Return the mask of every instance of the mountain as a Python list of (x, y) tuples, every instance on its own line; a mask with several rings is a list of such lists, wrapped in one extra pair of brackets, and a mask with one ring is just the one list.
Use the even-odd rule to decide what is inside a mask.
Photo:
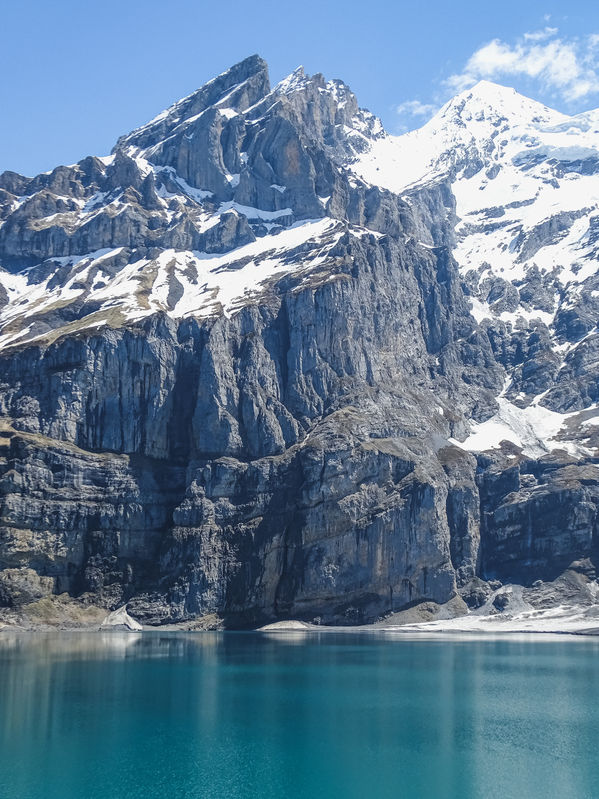
[[(542, 408), (561, 413), (580, 411), (598, 402), (594, 363), (598, 317), (597, 236), (599, 221), (599, 116), (592, 112), (574, 117), (565, 116), (503, 87), (484, 81), (453, 99), (422, 129), (401, 137), (383, 136), (353, 167), (362, 178), (401, 194), (408, 186), (449, 178), (456, 201), (456, 241), (453, 252), (472, 303), (472, 314), (488, 333), (496, 358), (507, 371), (500, 423), (511, 426), (504, 410), (511, 401), (510, 413), (536, 428), (535, 418), (542, 417), (557, 433), (563, 420), (539, 410), (518, 413), (518, 409)], [(542, 426), (525, 441), (512, 429), (510, 440), (523, 444), (533, 454), (546, 450)], [(570, 426), (568, 433), (578, 443), (569, 443), (563, 434), (563, 446), (571, 453), (593, 454), (578, 439), (587, 440)]]
[(501, 87), (484, 82), (451, 100), (421, 131), (390, 137), (343, 82), (297, 71), (271, 89), (266, 62), (253, 55), (117, 142), (110, 157), (92, 158), (31, 178), (5, 171), (0, 183), (0, 624), (81, 626), (123, 606), (141, 623), (241, 627), (290, 618), (336, 624), (369, 623), (415, 606), (435, 614), (533, 614), (566, 600), (586, 618), (594, 615), (599, 487), (595, 272), (599, 166), (597, 113), (569, 118)]

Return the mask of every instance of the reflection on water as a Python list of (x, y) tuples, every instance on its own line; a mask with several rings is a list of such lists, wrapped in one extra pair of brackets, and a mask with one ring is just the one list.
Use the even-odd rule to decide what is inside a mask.
[(599, 644), (586, 640), (407, 640), (367, 634), (265, 635), (247, 633), (139, 634), (113, 633), (0, 634), (0, 798), (13, 799), (232, 797), (470, 797), (597, 797), (599, 773), (595, 752), (599, 726), (596, 698), (599, 687)]

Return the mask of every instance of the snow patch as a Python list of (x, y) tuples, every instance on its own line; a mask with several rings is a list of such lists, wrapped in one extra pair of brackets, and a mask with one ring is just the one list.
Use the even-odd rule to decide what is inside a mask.
[(467, 451), (478, 452), (500, 448), (502, 441), (508, 441), (521, 448), (524, 454), (533, 457), (540, 457), (556, 449), (562, 449), (575, 456), (585, 457), (591, 454), (590, 450), (571, 441), (562, 441), (557, 438), (569, 419), (577, 416), (578, 412), (564, 414), (553, 411), (535, 403), (525, 408), (518, 408), (502, 395), (496, 399), (500, 408), (495, 415), (487, 421), (472, 425), (470, 435), (462, 442), (450, 438), (451, 443)]
[(143, 629), (142, 625), (130, 616), (127, 612), (125, 605), (107, 615), (100, 627), (101, 630), (111, 629), (124, 627), (131, 631), (140, 631)]

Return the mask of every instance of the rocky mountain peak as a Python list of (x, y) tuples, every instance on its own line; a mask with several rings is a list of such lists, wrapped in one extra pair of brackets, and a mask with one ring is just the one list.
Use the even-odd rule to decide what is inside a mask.
[[(303, 245), (316, 230), (325, 242), (341, 234), (342, 226), (356, 226), (396, 235), (400, 227), (420, 224), (397, 197), (355, 179), (344, 166), (383, 133), (379, 121), (359, 108), (354, 94), (342, 81), (307, 75), (301, 67), (271, 91), (265, 61), (253, 55), (161, 113), (153, 120), (119, 140), (110, 157), (88, 159), (31, 179), (7, 172), (0, 181), (0, 265), (14, 274), (10, 277), (0, 272), (0, 306), (6, 305), (0, 321), (4, 342), (16, 345), (42, 337), (77, 318), (83, 328), (88, 317), (105, 319), (118, 306), (127, 321), (160, 310), (175, 315), (214, 313), (231, 308), (272, 273), (250, 270), (226, 292), (219, 277), (211, 274), (200, 293), (189, 285), (190, 266), (199, 259), (194, 253), (215, 256), (252, 246), (246, 256)], [(443, 210), (435, 230), (436, 241), (445, 237), (446, 216)], [(280, 233), (305, 222), (305, 230), (281, 237)], [(271, 262), (281, 268), (285, 258), (276, 257)], [(195, 295), (190, 307), (183, 298)], [(171, 286), (164, 296), (159, 285)], [(421, 235), (431, 235), (426, 224)]]
[(175, 135), (195, 121), (209, 109), (220, 109), (227, 115), (244, 112), (268, 94), (270, 87), (267, 64), (259, 55), (252, 55), (227, 70), (188, 96), (176, 102), (147, 123), (119, 139), (113, 151), (128, 150), (138, 151), (153, 146), (155, 147), (168, 136)]
[(337, 159), (343, 161), (365, 150), (368, 141), (381, 137), (385, 133), (380, 120), (368, 111), (360, 108), (356, 97), (348, 85), (338, 79), (327, 80), (320, 72), (310, 76), (306, 74), (304, 69), (301, 65), (274, 88), (273, 95), (279, 97), (289, 116), (303, 131), (305, 135), (336, 151)]
[(296, 69), (280, 81), (274, 88), (274, 93), (279, 94), (290, 94), (295, 91), (300, 90), (310, 83), (311, 79), (306, 73), (303, 65), (299, 65)]

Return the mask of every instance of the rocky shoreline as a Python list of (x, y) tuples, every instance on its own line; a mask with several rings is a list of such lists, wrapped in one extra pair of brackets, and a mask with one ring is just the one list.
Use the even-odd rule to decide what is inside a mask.
[[(421, 602), (399, 612), (389, 614), (370, 624), (323, 624), (317, 619), (311, 622), (297, 619), (280, 620), (256, 627), (245, 627), (241, 629), (269, 633), (377, 632), (411, 634), (488, 634), (549, 633), (585, 635), (599, 635), (599, 585), (588, 563), (583, 562), (568, 570), (552, 583), (539, 582), (527, 589), (519, 585), (487, 585), (480, 581), (478, 588), (485, 600), (474, 610), (457, 594), (446, 603)], [(0, 609), (0, 632), (98, 631), (147, 632), (191, 632), (237, 630), (230, 622), (214, 613), (188, 622), (160, 625), (143, 625), (129, 614), (125, 605), (107, 614), (105, 609), (82, 602), (66, 595), (30, 602), (17, 609)]]

